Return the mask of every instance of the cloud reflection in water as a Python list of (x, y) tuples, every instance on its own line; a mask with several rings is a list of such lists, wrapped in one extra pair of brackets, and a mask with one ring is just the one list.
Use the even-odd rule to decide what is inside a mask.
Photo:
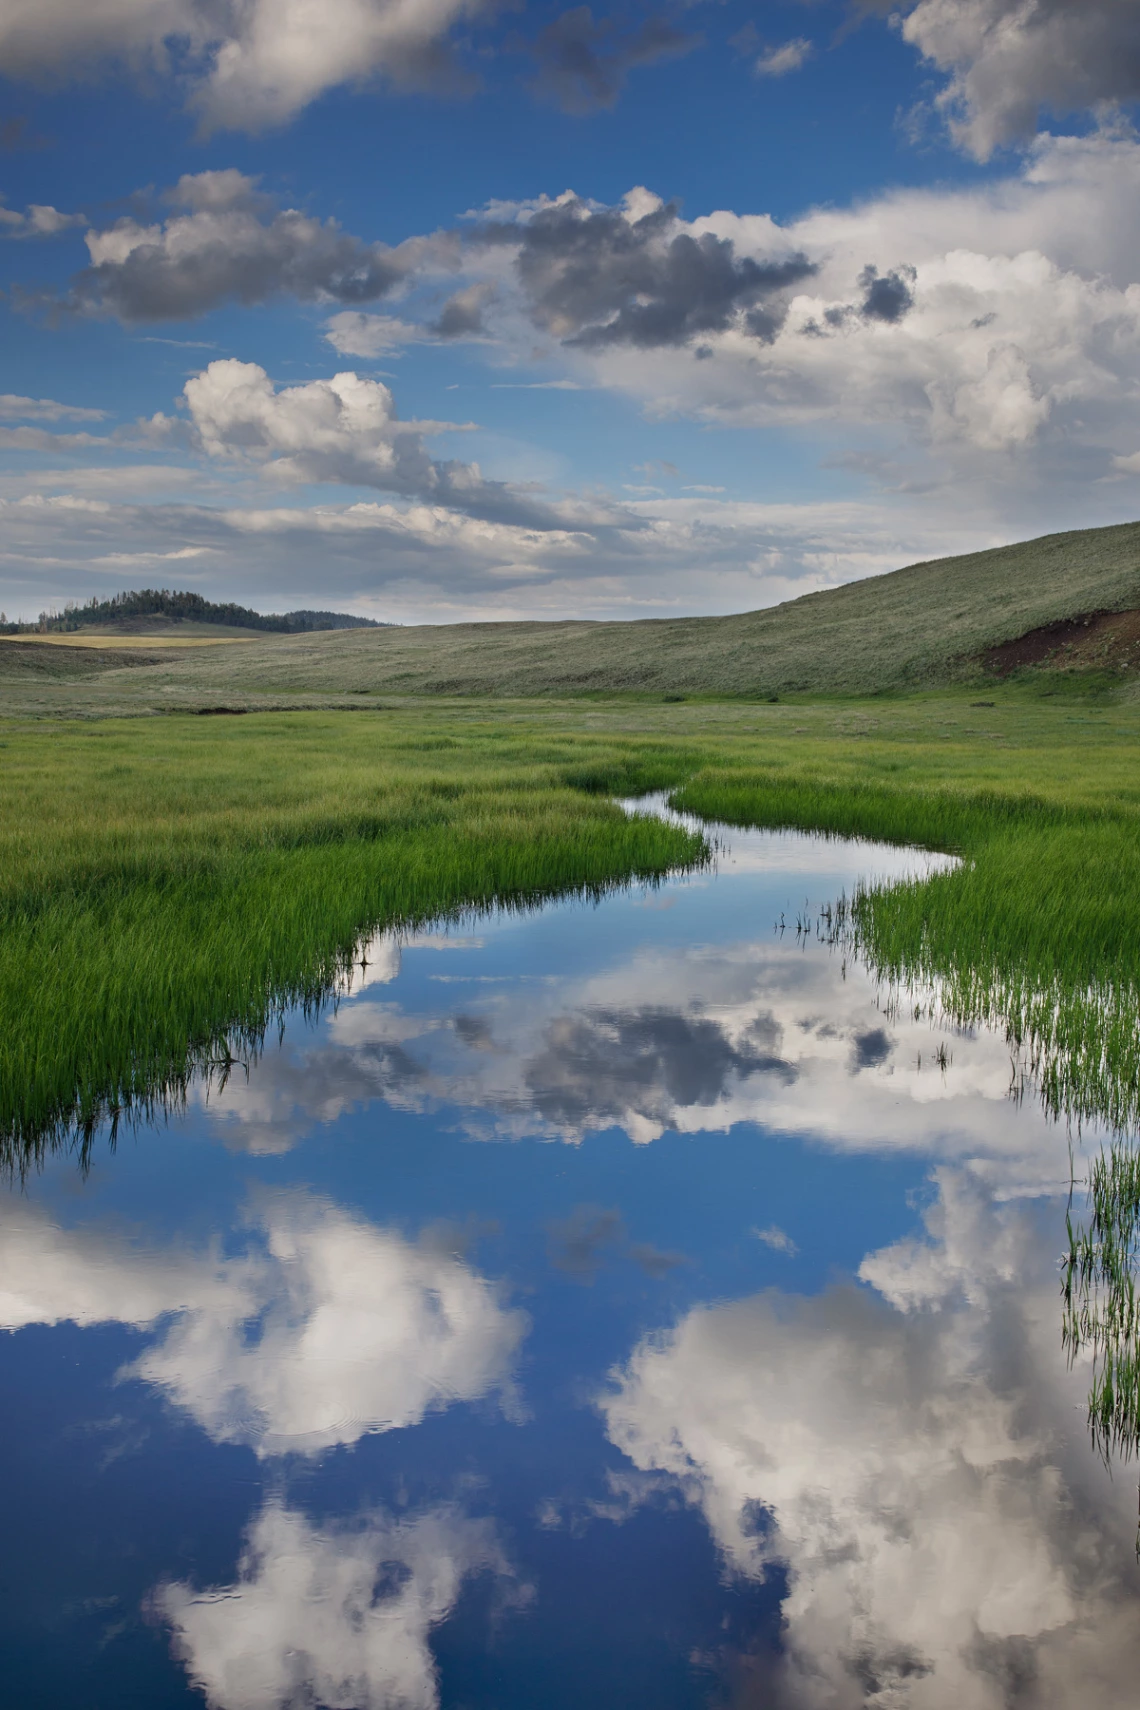
[(212, 1710), (266, 1710), (317, 1705), (333, 1710), (433, 1710), (439, 1701), (437, 1671), (429, 1645), (430, 1632), (451, 1612), (466, 1577), (482, 1571), (509, 1580), (510, 1570), (491, 1524), (445, 1506), (399, 1520), (378, 1511), (349, 1522), (320, 1527), (277, 1501), (269, 1501), (250, 1527), (235, 1584), (199, 1593), (184, 1583), (165, 1583), (154, 1592), (152, 1610), (173, 1627), (175, 1651)]
[(1042, 1254), (1042, 1229), (1024, 1206), (997, 1207), (964, 1171), (938, 1171), (939, 1200), (928, 1216), (931, 1241), (903, 1241), (867, 1257), (859, 1275), (870, 1288), (834, 1287), (810, 1299), (772, 1291), (733, 1303), (693, 1308), (666, 1336), (643, 1340), (599, 1403), (612, 1439), (645, 1475), (669, 1473), (701, 1511), (733, 1571), (754, 1578), (778, 1562), (789, 1570), (785, 1655), (777, 1702), (799, 1710), (853, 1710), (865, 1704), (919, 1710), (1001, 1710), (1005, 1707), (1125, 1706), (1133, 1701), (1140, 1656), (1130, 1524), (1135, 1491), (1113, 1486), (1070, 1427), (1086, 1374), (1067, 1374), (1058, 1356), (1056, 1275)]
[(414, 1243), (310, 1194), (295, 1190), (259, 1198), (250, 1219), (254, 1242), (239, 1256), (145, 1250), (90, 1230), (77, 1239), (31, 1209), (9, 1216), (0, 1257), (0, 1323), (9, 1329), (32, 1323), (116, 1321), (158, 1330), (154, 1340), (121, 1375), (144, 1379), (190, 1415), (215, 1442), (246, 1443), (261, 1457), (290, 1453), (316, 1454), (373, 1432), (413, 1425), (434, 1409), (497, 1391), (508, 1412), (515, 1408), (511, 1363), (528, 1326), (525, 1314), (502, 1305), (496, 1289), (463, 1259), (426, 1241)]

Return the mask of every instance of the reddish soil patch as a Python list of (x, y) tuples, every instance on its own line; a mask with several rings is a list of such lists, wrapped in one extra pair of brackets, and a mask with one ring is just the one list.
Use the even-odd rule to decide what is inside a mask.
[(1043, 626), (988, 650), (981, 657), (988, 670), (1003, 678), (1023, 667), (1040, 666), (1055, 670), (1102, 670), (1116, 673), (1140, 670), (1140, 609), (1121, 612), (1097, 612)]

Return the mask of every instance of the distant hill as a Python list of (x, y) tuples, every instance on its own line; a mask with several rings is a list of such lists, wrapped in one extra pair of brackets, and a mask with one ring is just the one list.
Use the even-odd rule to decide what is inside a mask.
[(69, 604), (61, 614), (42, 613), (36, 623), (0, 625), (0, 633), (68, 633), (86, 628), (139, 631), (149, 618), (165, 623), (222, 626), (231, 629), (291, 634), (333, 630), (388, 627), (376, 621), (350, 614), (311, 610), (265, 615), (233, 603), (214, 603), (191, 591), (147, 590), (122, 592), (105, 601), (93, 598), (84, 605)]
[[(1140, 522), (1108, 528), (1060, 534), (993, 550), (919, 564), (740, 616), (606, 622), (511, 622), (399, 627), (359, 626), (346, 631), (254, 637), (240, 646), (167, 649), (163, 660), (108, 663), (100, 680), (108, 692), (169, 697), (163, 705), (211, 700), (253, 706), (264, 696), (295, 704), (365, 695), (565, 696), (637, 693), (665, 699), (699, 695), (764, 699), (790, 694), (861, 695), (961, 683), (992, 683), (1012, 673), (1068, 669), (1140, 682)], [(58, 641), (48, 652), (80, 651)], [(63, 661), (36, 670), (63, 671)], [(0, 662), (0, 677), (16, 668)]]
[[(974, 554), (924, 563), (739, 616), (608, 622), (514, 622), (402, 627), (282, 639), (271, 647), (244, 646), (232, 654), (186, 657), (164, 669), (163, 681), (229, 694), (332, 695), (371, 693), (534, 696), (626, 692), (764, 697), (789, 693), (858, 694), (998, 678), (1012, 669), (1101, 668), (1128, 677), (1132, 623), (1115, 621), (1123, 639), (1115, 651), (1105, 643), (1103, 614), (1140, 612), (1140, 523), (1052, 536)], [(140, 686), (149, 672), (133, 674)]]

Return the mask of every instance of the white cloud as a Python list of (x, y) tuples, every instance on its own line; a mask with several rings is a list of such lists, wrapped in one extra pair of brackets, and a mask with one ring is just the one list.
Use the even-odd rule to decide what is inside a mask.
[(1078, 1409), (1087, 1374), (1066, 1372), (1056, 1327), (1057, 1303), (1049, 1234), (1023, 1208), (994, 1209), (976, 1187), (953, 1171), (940, 1171), (929, 1244), (901, 1243), (867, 1259), (862, 1274), (880, 1294), (839, 1287), (809, 1300), (775, 1293), (690, 1311), (668, 1334), (644, 1340), (600, 1402), (611, 1438), (644, 1474), (670, 1473), (700, 1509), (732, 1570), (759, 1577), (769, 1563), (787, 1565), (782, 1693), (805, 1710), (853, 1710), (869, 1701), (921, 1710), (1000, 1710), (1016, 1678), (1031, 1706), (1127, 1702), (1140, 1657), (1134, 1618), (1135, 1491), (1113, 1483), (1089, 1451)]
[(331, 317), (325, 324), (325, 338), (340, 354), (368, 358), (373, 358), (395, 351), (408, 343), (422, 340), (425, 335), (422, 328), (395, 317), (369, 314), (356, 310), (345, 310)]
[[(716, 493), (645, 494), (636, 502), (540, 494), (486, 480), (472, 465), (437, 463), (376, 381), (325, 379), (304, 387), (273, 387), (252, 365), (222, 364), (197, 385), (216, 481), (233, 483), (224, 514), (166, 508), (120, 515), (124, 551), (169, 550), (174, 529), (221, 550), (217, 584), (262, 586), (275, 534), (282, 594), (316, 538), (336, 542), (324, 566), (345, 598), (388, 601), (390, 616), (421, 617), (607, 615), (748, 609), (900, 564), (1078, 525), (1125, 521), (1136, 512), (1140, 388), (1140, 144), (1106, 135), (1040, 140), (1014, 174), (960, 189), (894, 191), (849, 208), (814, 209), (783, 228), (767, 217), (723, 211), (686, 222), (647, 192), (634, 192), (592, 225), (574, 197), (489, 208), (464, 239), (447, 233), (381, 253), (305, 216), (282, 215), (239, 173), (200, 173), (175, 192), (185, 210), (161, 225), (110, 228), (88, 297), (128, 316), (286, 288), (313, 295), (346, 293), (362, 267), (374, 290), (400, 290), (400, 318), (343, 307), (325, 328), (334, 344), (377, 353), (398, 339), (433, 336), (413, 315), (416, 282), (479, 288), (480, 348), (499, 366), (492, 383), (550, 383), (608, 389), (635, 399), (651, 418), (678, 416), (719, 428), (776, 431), (801, 448), (803, 503), (716, 502)], [(96, 553), (59, 511), (20, 519), (5, 541), (16, 582), (4, 586), (5, 610), (86, 593), (62, 574), (41, 590), (36, 581), (47, 558), (81, 569)], [(297, 481), (358, 482), (421, 501), (412, 507), (280, 509), (268, 477)], [(719, 330), (700, 330), (668, 246), (679, 240), (705, 249), (702, 276), (720, 279)], [(606, 268), (531, 265), (538, 219), (554, 222), (560, 244), (601, 244)], [(822, 461), (866, 496), (817, 502)], [(91, 462), (75, 479), (75, 491), (115, 490)], [(798, 255), (811, 273), (768, 290), (786, 259)], [(657, 291), (664, 320), (621, 320), (623, 309), (653, 310)], [(41, 471), (5, 494), (46, 488)], [(22, 434), (26, 449), (67, 450)], [(746, 319), (758, 309), (771, 318), (755, 333)], [(390, 557), (372, 550), (383, 535), (394, 541)]]
[(902, 21), (902, 34), (932, 63), (951, 76), (939, 100), (957, 140), (979, 159), (986, 160), (996, 148), (1034, 133), (1043, 110), (1062, 114), (1140, 98), (1140, 18), (1133, 0), (918, 0)]
[(756, 74), (764, 77), (777, 78), (801, 69), (813, 51), (812, 43), (807, 38), (796, 38), (768, 50), (759, 56), (754, 67)]
[[(261, 1457), (288, 1452), (312, 1454), (366, 1435), (416, 1423), (431, 1410), (494, 1392), (510, 1397), (510, 1365), (527, 1326), (523, 1314), (503, 1308), (492, 1285), (454, 1254), (384, 1231), (321, 1200), (297, 1192), (264, 1199), (252, 1220), (257, 1239), (243, 1256), (225, 1258), (215, 1251), (147, 1251), (92, 1230), (64, 1231), (29, 1207), (9, 1212), (0, 1254), (0, 1326), (11, 1330), (27, 1324), (122, 1322), (144, 1329), (172, 1316), (125, 1374), (149, 1382), (190, 1415), (217, 1442), (248, 1443)], [(261, 1328), (254, 1341), (247, 1334), (253, 1321)]]
[[(432, 460), (424, 442), (427, 435), (467, 430), (475, 424), (399, 420), (388, 386), (348, 370), (330, 378), (277, 388), (260, 365), (220, 358), (186, 383), (183, 393), (197, 444), (212, 458), (240, 467), (253, 467), (283, 484), (330, 483), (370, 487), (424, 499), (490, 521), (563, 535), (565, 526), (599, 521), (599, 505), (568, 502), (553, 505), (515, 485), (484, 480), (477, 463)], [(159, 414), (145, 427), (159, 440), (178, 431), (172, 419)]]
[(38, 78), (70, 72), (86, 76), (103, 61), (167, 70), (172, 47), (189, 56), (190, 100), (206, 129), (259, 130), (288, 120), (328, 89), (381, 75), (408, 87), (456, 83), (457, 74), (448, 57), (447, 38), (454, 25), (490, 10), (485, 0), (249, 0), (248, 4), (202, 0), (43, 0), (35, 6), (7, 4), (0, 12), (0, 57), (10, 78)]
[(0, 394), (0, 419), (53, 422), (62, 420), (99, 421), (105, 419), (108, 412), (101, 409), (67, 405), (51, 399), (38, 399), (12, 394)]
[(86, 217), (83, 213), (65, 214), (49, 204), (30, 204), (23, 215), (0, 204), (0, 231), (17, 238), (47, 238), (86, 224)]
[(400, 423), (388, 386), (350, 372), (277, 390), (262, 367), (232, 359), (218, 359), (186, 383), (183, 394), (194, 427), (206, 452), (213, 457), (254, 461), (285, 481), (338, 481), (408, 492), (429, 492), (440, 480), (423, 443), (423, 433), (450, 424)]
[(13, 427), (0, 426), (0, 449), (41, 452), (51, 454), (90, 450), (94, 448), (108, 449), (112, 442), (105, 436), (92, 435), (84, 431), (64, 433), (37, 426), (22, 425)]
[(211, 1710), (280, 1710), (317, 1704), (359, 1710), (434, 1710), (439, 1701), (437, 1673), (429, 1642), (432, 1630), (452, 1611), (465, 1579), (476, 1572), (509, 1577), (509, 1569), (491, 1525), (444, 1507), (397, 1519), (377, 1511), (354, 1522), (320, 1526), (279, 1502), (270, 1502), (250, 1526), (235, 1585), (198, 1592), (184, 1583), (167, 1583), (152, 1593), (151, 1608), (174, 1628), (174, 1651)]
[[(235, 467), (219, 457), (212, 471), (181, 471), (166, 464), (0, 473), (0, 585), (5, 609), (35, 615), (50, 601), (118, 591), (118, 582), (97, 580), (99, 558), (115, 550), (163, 554), (191, 544), (216, 552), (208, 575), (194, 580), (200, 592), (275, 610), (311, 601), (313, 563), (321, 562), (322, 596), (370, 615), (412, 622), (453, 621), (482, 617), (616, 617), (748, 610), (946, 552), (979, 550), (1060, 521), (1057, 511), (1028, 506), (1013, 527), (981, 503), (968, 515), (932, 512), (923, 495), (891, 504), (854, 500), (792, 504), (749, 504), (693, 495), (623, 504), (571, 500), (543, 507), (541, 528), (512, 520), (508, 506), (476, 516), (444, 503), (281, 504), (279, 492), (249, 492), (259, 464)], [(1101, 500), (1122, 503), (1114, 489)], [(189, 501), (208, 494), (212, 504)]]
[(785, 1254), (790, 1257), (798, 1253), (798, 1246), (785, 1231), (775, 1224), (762, 1229), (754, 1229), (755, 1237), (773, 1251)]

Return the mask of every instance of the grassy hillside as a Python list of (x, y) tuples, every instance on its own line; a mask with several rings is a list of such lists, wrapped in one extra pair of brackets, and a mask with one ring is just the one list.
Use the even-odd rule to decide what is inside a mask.
[[(59, 676), (59, 695), (24, 704), (29, 712), (80, 710), (80, 693), (98, 710), (157, 710), (197, 704), (303, 704), (368, 695), (556, 696), (617, 693), (758, 698), (795, 693), (834, 695), (878, 693), (984, 680), (995, 672), (1060, 664), (1084, 672), (1104, 669), (1126, 681), (1135, 666), (1130, 641), (1073, 647), (1067, 630), (1055, 649), (1047, 635), (1022, 658), (1002, 645), (1085, 614), (1140, 609), (1140, 523), (1051, 536), (1005, 548), (921, 564), (741, 616), (625, 622), (519, 622), (349, 630), (257, 637), (242, 646), (160, 651), (148, 665), (107, 657), (102, 675), (66, 687), (64, 666), (37, 668)], [(0, 702), (14, 711), (22, 702), (12, 678), (17, 665), (27, 693), (30, 667), (0, 654)]]

